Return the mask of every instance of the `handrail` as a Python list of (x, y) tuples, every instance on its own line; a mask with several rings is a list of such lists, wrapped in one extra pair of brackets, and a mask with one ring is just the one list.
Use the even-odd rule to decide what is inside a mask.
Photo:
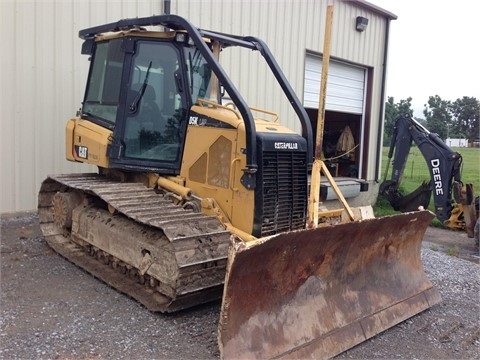
[(270, 121), (275, 123), (277, 122), (279, 117), (278, 113), (271, 111), (255, 107), (250, 107), (250, 110), (257, 112), (262, 113), (269, 115), (273, 117), (273, 120), (269, 120), (265, 119), (263, 120)]
[[(263, 119), (264, 120), (277, 123), (279, 117), (278, 113), (271, 111), (255, 107), (250, 106), (250, 110), (257, 112), (263, 113), (269, 115), (270, 115), (275, 119), (271, 120)], [(232, 102), (228, 102), (221, 105), (222, 107), (226, 107), (230, 109), (233, 109), (228, 106), (234, 106), (236, 105)]]
[(219, 108), (227, 110), (233, 112), (237, 118), (237, 119), (241, 120), (241, 116), (237, 110), (221, 104), (208, 100), (202, 98), (198, 98), (197, 101), (199, 104), (200, 105), (206, 104), (215, 108)]

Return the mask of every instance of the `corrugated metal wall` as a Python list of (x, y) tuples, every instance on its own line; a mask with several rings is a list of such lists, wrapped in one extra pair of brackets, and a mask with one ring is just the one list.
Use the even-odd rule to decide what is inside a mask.
[[(1, 121), (1, 143), (0, 148), (1, 170), (1, 212), (34, 209), (40, 184), (47, 174), (89, 171), (93, 168), (66, 162), (64, 152), (64, 127), (66, 120), (74, 115), (82, 100), (88, 65), (87, 57), (80, 55), (81, 40), (77, 37), (80, 29), (124, 18), (147, 16), (163, 13), (163, 0), (91, 0), (23, 1), (2, 0), (0, 4), (0, 26), (4, 51), (1, 58), (2, 79), (2, 93), (0, 97)], [(171, 0), (171, 12), (184, 16), (197, 26), (222, 32), (257, 36), (266, 41), (298, 95), (302, 100), (306, 50), (321, 53), (323, 46), (324, 22), (327, 4), (325, 0)], [(356, 5), (354, 1), (333, 1), (335, 7), (332, 56), (365, 66), (374, 68), (373, 87), (372, 124), (378, 123), (379, 95), (386, 19)], [(300, 126), (281, 91), (274, 86), (274, 80), (259, 54), (234, 49), (230, 55), (225, 55), (227, 69), (250, 105), (272, 109), (280, 113), (282, 122), (299, 131)], [(354, 29), (354, 22), (357, 15), (367, 16), (370, 20), (367, 31), (358, 34)], [(371, 128), (372, 143), (376, 143), (376, 125)], [(375, 174), (370, 173), (369, 177), (373, 179)]]
[(50, 173), (61, 173), (91, 171), (96, 169), (85, 165), (76, 165), (65, 160), (65, 124), (67, 119), (73, 117), (80, 106), (83, 95), (88, 67), (88, 57), (80, 54), (82, 41), (78, 37), (78, 31), (87, 27), (128, 17), (147, 16), (163, 12), (162, 2), (157, 0), (136, 1), (128, 0), (93, 0), (89, 1), (69, 0), (48, 1), (42, 0), (33, 1), (23, 0), (18, 1), (0, 0), (0, 25), (2, 36), (3, 52), (1, 58), (2, 80), (2, 92), (0, 98), (1, 120), (1, 143), (0, 148), (1, 170), (1, 207), (0, 212), (35, 209), (38, 190), (42, 180)]

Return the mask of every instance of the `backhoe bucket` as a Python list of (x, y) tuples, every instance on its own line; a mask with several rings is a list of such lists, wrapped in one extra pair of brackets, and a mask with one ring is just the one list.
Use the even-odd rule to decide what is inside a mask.
[(432, 192), (431, 187), (429, 182), (423, 182), (419, 187), (412, 192), (406, 195), (402, 195), (397, 189), (391, 189), (383, 194), (387, 199), (395, 210), (405, 212), (417, 211), (421, 205), (426, 210), (430, 202)]
[(252, 243), (245, 243), (235, 239), (231, 243), (218, 335), (221, 358), (229, 359), (309, 358), (313, 359), (330, 358), (422, 311), (441, 301), (440, 296), (424, 273), (420, 255), (422, 238), (434, 215), (428, 211), (416, 212), (282, 234)]

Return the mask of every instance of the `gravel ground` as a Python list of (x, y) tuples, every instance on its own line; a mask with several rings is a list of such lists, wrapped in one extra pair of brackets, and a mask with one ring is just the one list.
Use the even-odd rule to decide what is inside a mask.
[[(42, 238), (35, 212), (1, 216), (1, 278), (0, 359), (217, 359), (219, 355), (216, 339), (216, 330), (220, 307), (218, 302), (171, 315), (153, 314), (134, 301), (110, 288), (54, 253)], [(449, 256), (442, 252), (433, 250), (429, 242), (422, 249), (422, 256), (427, 274), (442, 295), (443, 302), (424, 312), (341, 354), (338, 359), (480, 359), (480, 268), (477, 263)], [(449, 236), (458, 237), (450, 232)]]

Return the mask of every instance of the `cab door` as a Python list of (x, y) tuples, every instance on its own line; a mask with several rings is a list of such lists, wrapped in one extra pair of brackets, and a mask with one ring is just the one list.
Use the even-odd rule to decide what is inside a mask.
[(126, 69), (123, 76), (124, 87), (120, 97), (125, 99), (118, 112), (110, 156), (111, 167), (137, 171), (159, 172), (165, 174), (178, 174), (180, 169), (186, 128), (187, 102), (183, 95), (182, 88), (180, 82), (184, 80), (179, 74), (181, 61), (179, 48), (172, 41), (133, 38), (134, 45), (128, 45), (133, 50), (126, 58)]

